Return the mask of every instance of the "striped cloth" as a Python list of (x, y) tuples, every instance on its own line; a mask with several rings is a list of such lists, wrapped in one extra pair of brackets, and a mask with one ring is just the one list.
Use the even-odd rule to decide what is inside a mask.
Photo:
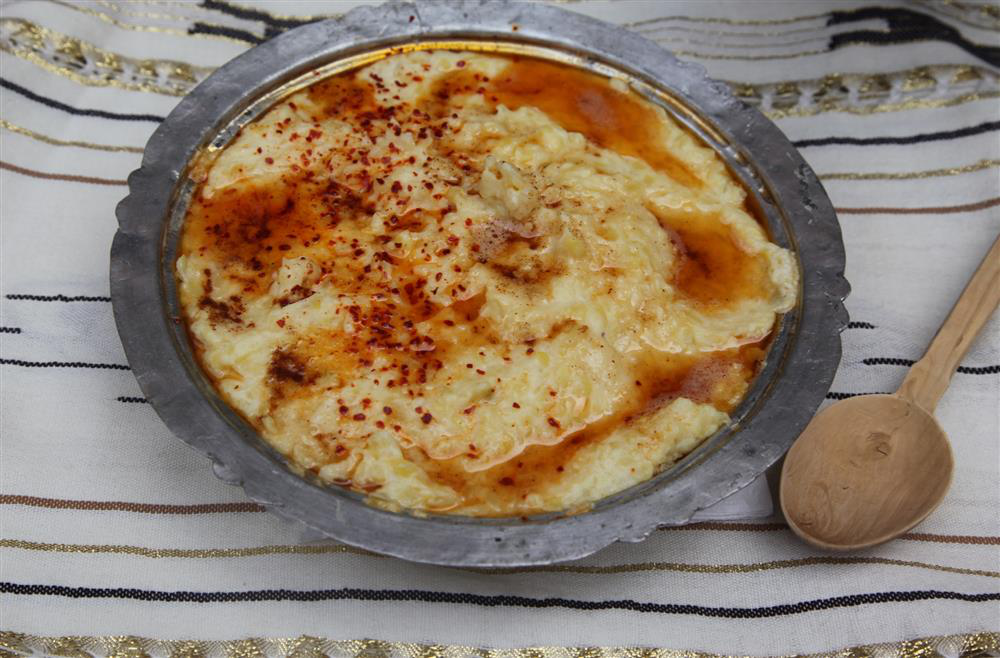
[[(9, 653), (136, 656), (488, 655), (547, 656), (594, 655), (675, 655), (669, 650), (762, 655), (827, 652), (864, 645), (853, 655), (953, 655), (1000, 649), (1000, 325), (996, 316), (971, 349), (937, 412), (953, 441), (956, 463), (955, 482), (941, 508), (915, 531), (883, 547), (844, 554), (826, 554), (800, 544), (780, 521), (703, 523), (660, 531), (639, 545), (617, 545), (578, 563), (500, 573), (418, 566), (330, 543), (303, 544), (299, 528), (267, 513), (213, 476), (207, 462), (171, 436), (144, 401), (125, 361), (108, 304), (108, 249), (116, 227), (113, 210), (150, 134), (184, 94), (225, 60), (304, 19), (346, 11), (354, 2), (273, 1), (248, 7), (230, 2), (7, 0), (0, 5), (0, 136), (2, 457), (0, 463), (0, 645)], [(578, 0), (562, 7), (619, 23), (700, 64), (773, 117), (815, 167), (838, 209), (847, 247), (852, 323), (844, 335), (844, 360), (829, 398), (894, 389), (932, 336), (1000, 228), (1000, 11), (995, 4), (909, 2), (694, 2)]]

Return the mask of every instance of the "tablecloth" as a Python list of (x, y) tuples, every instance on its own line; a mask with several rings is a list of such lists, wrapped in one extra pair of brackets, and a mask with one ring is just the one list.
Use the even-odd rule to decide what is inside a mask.
[[(723, 654), (959, 655), (1000, 649), (1000, 321), (994, 316), (966, 357), (937, 413), (954, 444), (955, 482), (939, 510), (907, 536), (881, 547), (838, 555), (799, 543), (779, 518), (746, 522), (711, 521), (655, 532), (645, 543), (613, 546), (588, 559), (558, 566), (497, 572), (419, 566), (331, 543), (303, 543), (300, 527), (274, 517), (213, 476), (206, 460), (172, 437), (143, 398), (129, 370), (115, 330), (108, 295), (108, 251), (116, 226), (114, 208), (150, 134), (184, 94), (216, 67), (253, 45), (305, 20), (345, 12), (357, 2), (272, 1), (248, 6), (226, 1), (19, 0), (0, 4), (0, 438), (0, 646), (5, 655), (224, 656), (559, 656)], [(894, 389), (928, 342), (1000, 229), (1000, 11), (996, 4), (969, 2), (682, 2), (578, 0), (560, 6), (620, 24), (703, 66), (777, 121), (819, 174), (838, 210), (848, 256), (851, 324), (843, 335), (844, 357), (829, 399)]]

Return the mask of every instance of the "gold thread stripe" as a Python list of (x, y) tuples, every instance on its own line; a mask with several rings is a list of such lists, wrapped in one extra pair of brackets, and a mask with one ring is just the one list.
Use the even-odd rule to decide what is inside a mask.
[(818, 178), (822, 180), (907, 180), (958, 175), (994, 168), (1000, 167), (1000, 159), (985, 159), (975, 163), (958, 167), (909, 172), (871, 172), (861, 173), (849, 172), (818, 174)]
[[(570, 573), (596, 575), (649, 572), (676, 572), (708, 574), (752, 573), (773, 570), (822, 565), (836, 566), (865, 564), (907, 567), (1000, 579), (1000, 572), (957, 567), (923, 562), (864, 556), (816, 556), (812, 557), (743, 564), (701, 564), (658, 562), (631, 563), (605, 566), (563, 565), (511, 568), (468, 568), (462, 570), (487, 574), (551, 573)], [(150, 558), (182, 558), (189, 559), (254, 557), (277, 555), (319, 555), (347, 553), (375, 557), (385, 557), (376, 553), (345, 545), (271, 545), (241, 548), (195, 549), (153, 548), (129, 545), (48, 543), (13, 539), (0, 539), (0, 547), (34, 551), (79, 554), (119, 554)]]
[(26, 550), (65, 553), (98, 554), (122, 554), (150, 558), (235, 558), (277, 555), (312, 555), (349, 553), (377, 557), (385, 557), (375, 553), (343, 544), (331, 545), (272, 545), (242, 548), (196, 549), (159, 549), (128, 545), (94, 544), (71, 544), (39, 542), (11, 539), (0, 539), (0, 548), (12, 548)]
[[(659, 528), (660, 531), (690, 531), (701, 530), (724, 531), (763, 532), (785, 531), (789, 529), (786, 523), (757, 523), (725, 522), (700, 522), (681, 526), (675, 526)], [(989, 545), (1000, 545), (1000, 536), (954, 535), (943, 535), (927, 533), (907, 533), (898, 538), (914, 541), (924, 541), (942, 543), (951, 543)]]
[(982, 201), (973, 203), (950, 206), (908, 208), (902, 207), (852, 207), (834, 208), (838, 214), (942, 214), (970, 212), (986, 209), (1000, 205), (1000, 196)]
[(1000, 91), (988, 91), (971, 93), (948, 99), (927, 99), (923, 98), (891, 103), (850, 105), (846, 102), (820, 103), (812, 106), (783, 109), (773, 109), (762, 112), (770, 119), (778, 119), (793, 117), (808, 117), (827, 112), (844, 112), (857, 115), (865, 115), (888, 112), (903, 111), (918, 109), (930, 109), (950, 107), (981, 100), (1000, 98)]
[[(827, 40), (829, 38), (824, 35), (780, 43), (728, 43), (717, 41), (703, 41), (678, 37), (669, 37), (665, 36), (657, 37), (649, 36), (655, 41), (666, 44), (681, 43), (697, 46), (705, 46), (721, 48), (756, 50), (763, 49), (775, 49)], [(798, 56), (800, 53), (790, 53), (789, 56)]]
[(60, 0), (48, 0), (50, 3), (95, 17), (116, 27), (129, 30), (169, 34), (173, 36), (208, 38), (220, 39), (248, 46), (246, 41), (221, 34), (197, 32), (191, 33), (186, 30), (180, 30), (168, 27), (139, 24), (121, 21), (106, 13), (92, 8), (74, 4)]
[(48, 180), (55, 180), (91, 184), (113, 186), (127, 186), (127, 180), (108, 179), (84, 176), (43, 172), (25, 168), (2, 161), (0, 161), (0, 169), (6, 170), (30, 177)]
[[(124, 512), (185, 515), (190, 514), (265, 512), (266, 508), (259, 504), (248, 502), (192, 504), (187, 505), (106, 501), (70, 500), (11, 494), (0, 494), (0, 505), (18, 505), (54, 509), (64, 509), (88, 511), (120, 511)], [(701, 522), (681, 526), (661, 527), (659, 531), (698, 531), (702, 530), (756, 532), (788, 531), (788, 525), (781, 523)], [(944, 535), (925, 533), (910, 533), (900, 538), (915, 541), (991, 545), (1000, 545), (1000, 536)]]
[(116, 152), (143, 153), (143, 148), (139, 147), (99, 144), (81, 141), (68, 140), (64, 140), (44, 135), (10, 122), (4, 119), (0, 119), (0, 127), (7, 130), (51, 145), (75, 147), (111, 152)]
[(763, 55), (739, 55), (707, 53), (701, 53), (693, 51), (671, 49), (672, 54), (681, 57), (690, 57), (703, 60), (730, 60), (753, 61), (781, 60), (796, 59), (802, 57), (821, 55), (827, 55), (830, 51), (823, 49), (806, 51), (795, 53)]
[[(96, 0), (97, 4), (105, 7), (120, 15), (134, 16), (141, 18), (151, 18), (157, 20), (171, 20), (178, 21), (185, 20), (189, 17), (178, 14), (168, 14), (128, 10), (108, 0)], [(201, 9), (196, 5), (192, 5), (191, 8), (196, 9)]]
[(624, 23), (630, 27), (652, 24), (656, 22), (681, 21), (700, 23), (735, 25), (773, 25), (788, 24), (826, 18), (830, 13), (824, 13), (791, 18), (775, 19), (733, 19), (718, 17), (670, 16), (646, 19)]
[(143, 31), (156, 32), (178, 36), (197, 36), (188, 33), (186, 30), (182, 30), (166, 27), (148, 25), (131, 23), (120, 21), (108, 14), (82, 5), (75, 4), (61, 0), (48, 0), (48, 2), (64, 8), (69, 9), (92, 16), (120, 28), (139, 31)]
[(637, 27), (633, 27), (628, 23), (622, 23), (621, 26), (645, 36), (658, 32), (668, 31), (677, 31), (695, 34), (728, 37), (745, 37), (749, 38), (786, 37), (793, 34), (815, 33), (833, 29), (833, 27), (824, 24), (808, 27), (775, 31), (733, 31), (702, 29), (678, 25), (644, 25)]
[[(127, 635), (99, 636), (43, 636), (7, 630), (0, 632), (0, 649), (19, 655), (32, 654), (97, 658), (324, 658), (329, 655), (350, 658), (385, 658), (392, 656), (415, 658), (438, 658), (442, 656), (482, 656), (486, 658), (733, 658), (725, 655), (664, 648), (627, 646), (611, 647), (538, 646), (513, 648), (489, 648), (481, 646), (406, 643), (372, 639), (340, 640), (311, 636), (287, 637), (253, 637), (236, 640), (169, 640)], [(927, 637), (902, 641), (841, 648), (824, 653), (804, 654), (799, 658), (871, 658), (875, 656), (886, 658), (913, 658), (945, 655), (972, 658), (986, 655), (1000, 649), (1000, 632), (983, 631), (971, 633)]]
[(263, 506), (248, 502), (189, 504), (169, 504), (108, 501), (70, 500), (21, 495), (0, 494), (0, 505), (20, 505), (56, 509), (64, 509), (94, 511), (117, 511), (159, 514), (197, 514), (262, 512), (267, 511)]

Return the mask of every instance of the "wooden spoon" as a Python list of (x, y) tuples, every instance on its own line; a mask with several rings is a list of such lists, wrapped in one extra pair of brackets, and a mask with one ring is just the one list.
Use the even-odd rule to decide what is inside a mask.
[(913, 365), (896, 394), (860, 396), (837, 402), (817, 415), (787, 453), (781, 477), (780, 503), (788, 524), (803, 540), (825, 549), (852, 550), (883, 543), (911, 529), (935, 509), (946, 493), (952, 477), (953, 460), (947, 436), (931, 414), (948, 386), (955, 368), (1000, 301), (1000, 242), (998, 238), (960, 297), (923, 358)]

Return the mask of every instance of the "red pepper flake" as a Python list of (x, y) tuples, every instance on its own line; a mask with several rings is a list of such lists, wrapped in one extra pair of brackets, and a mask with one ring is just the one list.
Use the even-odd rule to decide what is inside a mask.
[(284, 327), (286, 322), (285, 318), (281, 318), (276, 321), (276, 324), (280, 327)]
[(521, 408), (519, 404), (520, 403), (515, 402), (513, 404), (512, 402), (512, 407), (517, 409)]
[(485, 371), (481, 369), (476, 369), (476, 373), (480, 375), (485, 375)]
[(463, 414), (467, 414), (465, 415), (471, 414), (475, 409), (476, 407), (477, 406), (473, 405), (463, 410)]
[(347, 406), (343, 405), (339, 406), (339, 411), (341, 415), (345, 415), (348, 413), (349, 409)]
[(428, 424), (433, 420), (433, 416), (429, 413), (425, 413), (421, 416), (421, 420), (424, 424)]
[(376, 427), (380, 429), (384, 429), (385, 427), (385, 423), (380, 420), (375, 422)]
[(500, 479), (499, 483), (504, 486), (512, 486), (515, 484), (515, 480), (508, 476)]
[(365, 414), (361, 413), (356, 413), (358, 414), (354, 414), (353, 419), (356, 421), (362, 421), (366, 419), (366, 418)]
[(553, 427), (557, 428), (561, 427), (560, 426), (559, 422), (555, 419), (551, 417), (548, 417), (547, 420), (548, 424)]
[(388, 406), (384, 406), (383, 409), (384, 414), (389, 415), (391, 415), (393, 412), (392, 408)]
[(464, 60), (459, 60), (456, 64), (457, 67), (461, 68), (465, 67), (466, 63)]
[(265, 162), (269, 165), (273, 164), (274, 163), (274, 159), (271, 157), (266, 157), (265, 160)]

